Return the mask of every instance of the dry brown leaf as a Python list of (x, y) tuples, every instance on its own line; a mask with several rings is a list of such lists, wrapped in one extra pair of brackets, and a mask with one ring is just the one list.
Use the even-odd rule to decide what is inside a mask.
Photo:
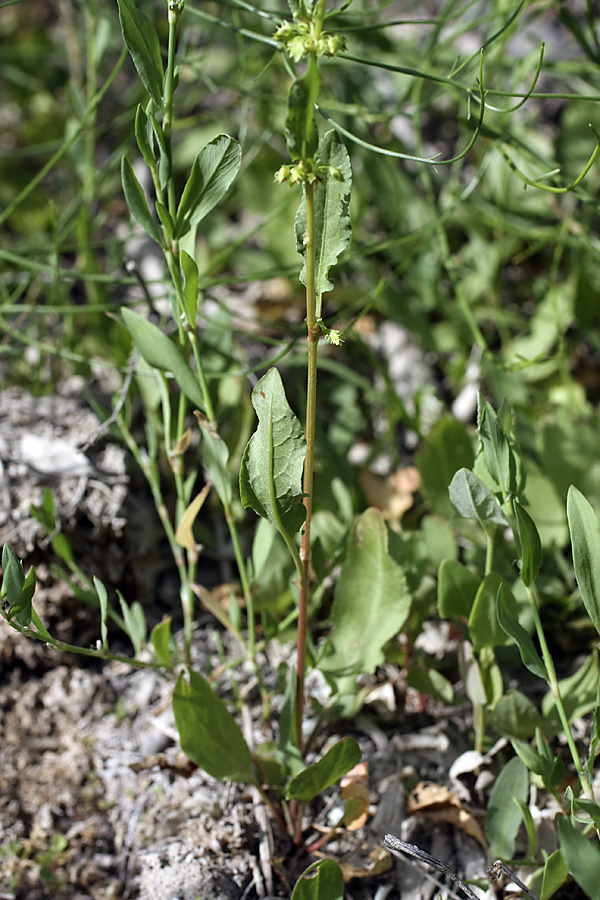
[[(364, 856), (368, 853), (369, 862), (363, 865), (358, 865), (354, 862), (343, 859), (335, 859), (342, 870), (345, 883), (354, 878), (358, 878), (363, 879), (370, 878), (388, 871), (392, 868), (392, 857), (388, 850), (377, 845), (366, 843), (361, 845), (360, 851), (356, 854), (352, 854), (354, 859), (357, 856)], [(334, 858), (329, 855), (316, 852), (312, 855), (322, 859), (327, 858)]]
[(487, 853), (488, 846), (479, 820), (482, 816), (464, 804), (453, 791), (446, 787), (430, 782), (422, 782), (417, 785), (408, 798), (406, 806), (407, 813), (411, 815), (422, 815), (434, 820), (446, 822), (459, 828), (479, 842)]
[(361, 762), (346, 774), (340, 781), (340, 796), (346, 801), (342, 823), (349, 831), (356, 831), (364, 826), (368, 818), (369, 802), (369, 783), (368, 762)]

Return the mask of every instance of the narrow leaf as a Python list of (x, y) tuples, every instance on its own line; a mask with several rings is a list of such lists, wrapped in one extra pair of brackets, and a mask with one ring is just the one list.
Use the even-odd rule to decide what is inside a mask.
[(182, 195), (177, 213), (176, 224), (176, 238), (180, 237), (185, 224), (193, 228), (210, 212), (223, 197), (238, 173), (241, 163), (241, 148), (238, 142), (228, 135), (221, 134), (207, 144), (197, 156)]
[(345, 892), (343, 873), (338, 863), (330, 859), (324, 859), (309, 866), (297, 881), (293, 891), (291, 900), (343, 900)]
[(498, 621), (501, 627), (517, 644), (523, 663), (529, 671), (547, 682), (548, 678), (546, 668), (535, 648), (531, 637), (518, 621), (516, 607), (512, 594), (507, 592), (502, 584), (498, 590), (496, 604)]
[(181, 253), (181, 264), (184, 281), (184, 295), (186, 311), (188, 315), (189, 321), (194, 327), (196, 323), (198, 302), (198, 268), (194, 259), (184, 250)]
[(362, 755), (357, 743), (353, 738), (348, 737), (343, 739), (333, 746), (320, 760), (304, 769), (290, 781), (286, 791), (287, 799), (293, 799), (303, 802), (308, 802), (330, 786), (337, 783), (346, 773), (360, 762)]
[(542, 885), (540, 895), (540, 900), (549, 900), (565, 882), (568, 876), (568, 868), (562, 854), (561, 850), (557, 850), (546, 859), (544, 867)]
[(496, 610), (496, 597), (503, 584), (501, 576), (494, 571), (485, 576), (478, 589), (468, 620), (468, 630), (474, 649), (478, 652), (485, 647), (493, 648), (506, 641), (503, 630), (499, 626)]
[(102, 645), (104, 649), (108, 649), (108, 632), (107, 628), (108, 606), (108, 597), (106, 588), (102, 581), (97, 576), (93, 576), (93, 583), (98, 598), (100, 610), (100, 617), (101, 639)]
[(253, 390), (251, 399), (259, 421), (257, 429), (247, 445), (243, 455), (240, 476), (240, 497), (245, 508), (250, 507), (277, 527), (280, 532), (295, 534), (301, 527), (305, 517), (301, 480), (306, 452), (305, 441), (301, 426), (288, 404), (279, 372), (272, 367), (260, 380)]
[(178, 524), (175, 536), (176, 542), (181, 546), (190, 551), (195, 551), (197, 543), (193, 534), (193, 526), (198, 514), (200, 511), (210, 490), (211, 484), (207, 483), (203, 488), (190, 503), (184, 512)]
[(17, 604), (25, 579), (22, 563), (19, 560), (8, 544), (4, 544), (2, 551), (2, 585), (0, 589), (0, 598), (7, 601), (9, 609)]
[(346, 556), (336, 585), (331, 617), (334, 625), (330, 639), (332, 653), (320, 659), (319, 667), (323, 672), (337, 676), (355, 673), (372, 673), (384, 660), (383, 647), (402, 627), (408, 617), (412, 600), (403, 570), (389, 554), (387, 526), (380, 512), (369, 508), (358, 519), (348, 544)]
[(189, 676), (189, 684), (181, 674), (175, 686), (173, 697), (173, 710), (183, 753), (209, 774), (219, 779), (250, 783), (253, 779), (251, 754), (240, 729), (223, 702), (200, 674), (192, 671)]
[(462, 468), (454, 476), (449, 488), (450, 499), (458, 514), (464, 518), (478, 520), (483, 530), (488, 533), (497, 526), (508, 526), (508, 521), (492, 492), (472, 471)]
[(144, 611), (142, 605), (136, 600), (129, 606), (119, 591), (117, 590), (126, 631), (133, 645), (135, 658), (139, 657), (147, 635), (147, 626)]
[(172, 372), (179, 387), (192, 403), (201, 409), (205, 408), (201, 389), (195, 376), (178, 347), (158, 328), (142, 316), (127, 308), (122, 308), (122, 313), (125, 324), (131, 335), (135, 345), (141, 355), (148, 364), (160, 370)]
[(203, 434), (203, 452), (205, 465), (220, 500), (226, 506), (232, 502), (233, 493), (232, 488), (232, 477), (228, 468), (229, 450), (225, 442), (221, 439), (212, 423), (205, 417), (200, 414), (196, 413), (196, 417)]
[(138, 104), (135, 121), (135, 134), (137, 144), (147, 166), (151, 168), (155, 166), (156, 162), (154, 157), (153, 140), (153, 128), (150, 119), (148, 115), (141, 105)]
[(518, 501), (514, 499), (513, 504), (518, 526), (518, 532), (521, 554), (521, 578), (526, 587), (531, 587), (537, 576), (542, 562), (542, 549), (541, 540), (535, 524), (529, 514)]
[(150, 237), (160, 245), (162, 241), (158, 226), (152, 217), (149, 210), (143, 190), (136, 176), (129, 160), (125, 156), (122, 158), (121, 173), (123, 190), (127, 204), (133, 216)]
[[(349, 155), (337, 132), (331, 129), (320, 140), (315, 160), (318, 178), (314, 190), (316, 318), (321, 316), (322, 294), (333, 289), (333, 282), (329, 280), (328, 273), (350, 241), (351, 231), (349, 208), (352, 174)], [(299, 280), (306, 286), (306, 255), (308, 247), (306, 240), (306, 198), (304, 198), (296, 216), (295, 231), (298, 251), (305, 259)]]
[(170, 648), (171, 630), (171, 617), (165, 616), (161, 622), (154, 626), (149, 637), (159, 662), (167, 668), (171, 668), (173, 662)]
[(505, 765), (494, 784), (487, 808), (485, 830), (489, 845), (489, 859), (510, 859), (514, 856), (516, 838), (522, 819), (522, 815), (518, 805), (513, 801), (517, 799), (527, 803), (528, 777), (527, 770), (521, 759), (515, 757)]
[(161, 109), (162, 103), (163, 79), (163, 68), (158, 35), (149, 18), (129, 0), (118, 0), (120, 22), (124, 40), (141, 80), (156, 106)]
[(513, 451), (505, 433), (492, 406), (479, 395), (478, 400), (478, 432), (482, 445), (483, 457), (487, 471), (493, 484), (494, 489), (502, 492), (504, 496), (516, 493), (516, 469)]
[(571, 874), (589, 900), (600, 900), (600, 851), (596, 843), (588, 839), (572, 825), (568, 818), (558, 815), (556, 823), (561, 851)]
[(583, 494), (576, 487), (570, 486), (567, 497), (567, 515), (571, 539), (575, 574), (585, 608), (597, 631), (600, 635), (600, 525), (593, 509)]

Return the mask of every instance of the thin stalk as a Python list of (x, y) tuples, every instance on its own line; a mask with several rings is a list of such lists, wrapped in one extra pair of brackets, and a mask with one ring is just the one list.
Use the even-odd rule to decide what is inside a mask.
[(588, 799), (594, 800), (592, 785), (581, 762), (564, 707), (552, 658), (547, 643), (533, 589), (528, 588), (528, 595), (532, 611), (536, 631), (547, 675), (547, 679), (551, 694), (554, 699), (563, 730), (580, 782), (583, 791)]
[(296, 723), (298, 744), (302, 749), (302, 728), (306, 663), (306, 646), (307, 624), (310, 584), (310, 533), (312, 513), (317, 376), (317, 354), (320, 331), (316, 322), (315, 248), (316, 244), (314, 203), (314, 185), (305, 183), (306, 227), (307, 240), (305, 253), (306, 267), (306, 314), (308, 350), (306, 423), (305, 429), (306, 443), (306, 456), (303, 481), (304, 503), (306, 515), (301, 541), (300, 554), (301, 570), (300, 574), (297, 637), (297, 670)]

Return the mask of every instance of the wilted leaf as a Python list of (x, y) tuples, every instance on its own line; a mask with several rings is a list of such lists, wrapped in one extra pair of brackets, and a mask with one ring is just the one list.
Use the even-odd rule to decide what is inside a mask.
[(341, 823), (350, 831), (354, 831), (363, 827), (367, 821), (369, 809), (369, 781), (368, 762), (360, 762), (343, 777), (340, 782), (340, 797), (345, 800), (344, 815)]
[(406, 810), (408, 815), (422, 815), (437, 821), (447, 822), (454, 825), (477, 840), (487, 852), (487, 843), (480, 824), (473, 811), (461, 801), (455, 793), (448, 788), (431, 782), (421, 782), (414, 789), (407, 800)]

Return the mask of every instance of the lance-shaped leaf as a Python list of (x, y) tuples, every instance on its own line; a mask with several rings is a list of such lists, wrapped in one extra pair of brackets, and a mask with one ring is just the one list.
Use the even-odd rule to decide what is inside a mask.
[(125, 324), (131, 335), (136, 347), (146, 362), (151, 366), (163, 371), (170, 371), (184, 394), (200, 409), (204, 409), (204, 399), (201, 389), (195, 376), (178, 347), (158, 328), (140, 315), (126, 308), (122, 308), (122, 313)]
[(189, 676), (189, 683), (180, 675), (173, 694), (173, 709), (182, 749), (186, 756), (215, 778), (240, 782), (250, 782), (253, 778), (251, 754), (240, 729), (222, 701), (208, 683), (199, 673), (192, 671)]
[(163, 77), (163, 68), (158, 35), (154, 27), (146, 15), (129, 0), (118, 0), (120, 22), (124, 40), (141, 80), (156, 106), (160, 108), (162, 104)]
[(514, 455), (507, 437), (493, 408), (480, 394), (478, 400), (478, 432), (481, 441), (484, 461), (494, 489), (501, 491), (505, 495), (516, 493), (516, 467)]
[(319, 760), (306, 768), (291, 779), (286, 791), (287, 798), (308, 802), (328, 787), (336, 783), (361, 760), (362, 755), (357, 743), (353, 738), (347, 737), (337, 743)]
[[(349, 208), (352, 174), (349, 155), (336, 130), (330, 130), (320, 140), (314, 162), (319, 180), (315, 184), (314, 193), (316, 317), (321, 317), (322, 294), (333, 289), (333, 283), (328, 277), (329, 270), (349, 243), (351, 232)], [(308, 247), (306, 240), (307, 224), (305, 196), (296, 216), (295, 229), (298, 252), (304, 256), (305, 260), (299, 280), (306, 286), (306, 255)]]
[(300, 424), (288, 404), (279, 372), (272, 367), (260, 380), (254, 388), (251, 399), (259, 421), (257, 429), (246, 446), (243, 456), (240, 474), (240, 497), (245, 508), (250, 507), (277, 527), (280, 532), (294, 535), (301, 527), (305, 517), (301, 482), (306, 450), (305, 440)]
[(598, 633), (600, 634), (600, 525), (593, 509), (583, 494), (576, 487), (570, 486), (567, 498), (567, 514), (572, 546), (574, 570), (584, 605)]
[(177, 239), (188, 229), (197, 225), (216, 205), (222, 198), (237, 175), (241, 164), (241, 147), (235, 139), (225, 134), (221, 134), (208, 143), (200, 152), (194, 161), (191, 172), (183, 192), (177, 212), (175, 238)]
[(162, 240), (158, 226), (151, 216), (143, 190), (135, 174), (132, 165), (126, 156), (122, 157), (121, 173), (123, 190), (127, 204), (133, 216), (151, 238), (161, 245)]

